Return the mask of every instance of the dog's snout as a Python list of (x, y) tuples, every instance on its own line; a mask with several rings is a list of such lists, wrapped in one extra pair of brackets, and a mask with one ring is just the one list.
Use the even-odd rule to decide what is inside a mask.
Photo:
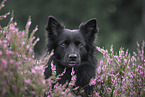
[(71, 54), (70, 53), (69, 58), (71, 61), (76, 61), (77, 59), (77, 54)]

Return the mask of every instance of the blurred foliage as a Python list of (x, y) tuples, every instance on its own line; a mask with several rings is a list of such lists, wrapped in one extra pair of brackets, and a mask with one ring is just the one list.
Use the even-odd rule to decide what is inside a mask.
[[(119, 50), (120, 47), (129, 48), (132, 52), (134, 49), (134, 42), (138, 41), (143, 40), (145, 39), (145, 23), (143, 23), (143, 21), (145, 17), (145, 7), (142, 5), (145, 5), (144, 1), (142, 0), (88, 0), (39, 0), (8, 0), (6, 3), (6, 7), (2, 10), (2, 14), (9, 11), (14, 10), (15, 15), (14, 18), (20, 26), (18, 27), (21, 29), (25, 29), (23, 28), (26, 23), (28, 18), (27, 17), (31, 16), (32, 18), (33, 25), (31, 27), (32, 30), (35, 26), (35, 25), (39, 25), (38, 30), (35, 36), (40, 38), (40, 42), (35, 46), (35, 51), (38, 51), (37, 54), (41, 54), (45, 49), (45, 42), (46, 44), (45, 38), (46, 34), (45, 27), (49, 15), (52, 15), (65, 24), (66, 28), (75, 29), (77, 29), (81, 22), (84, 22), (91, 18), (97, 18), (98, 22), (98, 26), (100, 30), (98, 34), (98, 38), (96, 42), (97, 45), (101, 47), (109, 48), (111, 44), (114, 44), (114, 50)], [(5, 23), (9, 20), (5, 19)], [(0, 24), (3, 26), (7, 24), (1, 24)]]

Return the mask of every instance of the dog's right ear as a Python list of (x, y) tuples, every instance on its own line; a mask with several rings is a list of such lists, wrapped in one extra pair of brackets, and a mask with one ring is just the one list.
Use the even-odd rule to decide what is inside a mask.
[(62, 29), (64, 29), (64, 26), (57, 21), (58, 20), (53, 17), (54, 16), (49, 16), (48, 18), (48, 22), (46, 28), (47, 32), (48, 30), (48, 35), (51, 36), (57, 36)]

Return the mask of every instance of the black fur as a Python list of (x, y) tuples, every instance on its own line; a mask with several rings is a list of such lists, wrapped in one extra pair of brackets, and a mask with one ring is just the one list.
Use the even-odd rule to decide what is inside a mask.
[[(77, 76), (76, 85), (77, 86), (81, 87), (79, 88), (84, 88), (86, 95), (88, 95), (92, 94), (93, 90), (93, 86), (90, 86), (88, 85), (91, 78), (95, 76), (97, 63), (96, 64), (96, 59), (94, 56), (95, 45), (94, 47), (95, 34), (97, 33), (97, 23), (95, 18), (88, 21), (89, 22), (83, 23), (81, 24), (77, 30), (73, 30), (65, 29), (64, 25), (58, 22), (53, 16), (49, 16), (48, 23), (46, 28), (48, 36), (48, 43), (47, 48), (48, 46), (48, 50), (50, 53), (53, 49), (54, 50), (54, 54), (51, 58), (50, 60), (53, 60), (54, 64), (55, 66), (56, 64), (56, 70), (57, 74), (61, 74), (64, 70), (64, 68), (66, 68), (66, 72), (59, 81), (60, 84), (64, 84), (66, 81), (70, 81), (71, 79), (71, 68), (74, 67), (75, 72)], [(48, 66), (45, 70), (45, 77), (46, 79), (50, 77), (51, 75), (51, 66), (49, 62), (48, 65)]]

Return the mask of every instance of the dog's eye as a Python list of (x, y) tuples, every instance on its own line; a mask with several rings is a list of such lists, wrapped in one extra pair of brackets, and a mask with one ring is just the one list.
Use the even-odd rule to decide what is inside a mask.
[(79, 45), (78, 43), (78, 47), (82, 48), (83, 46), (84, 45), (80, 43)]
[(64, 43), (60, 45), (62, 46), (60, 47), (66, 47), (66, 44)]

